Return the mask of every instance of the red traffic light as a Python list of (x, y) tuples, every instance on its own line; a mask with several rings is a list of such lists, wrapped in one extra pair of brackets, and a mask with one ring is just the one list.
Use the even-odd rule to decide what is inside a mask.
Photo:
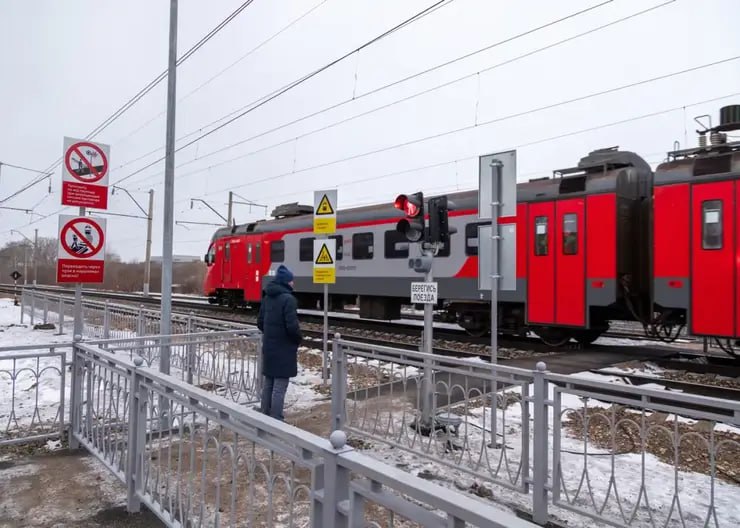
[(397, 197), (394, 203), (394, 207), (399, 210), (403, 211), (406, 216), (411, 217), (415, 217), (419, 215), (421, 211), (421, 204), (417, 204), (413, 199), (411, 199), (406, 195), (401, 194)]

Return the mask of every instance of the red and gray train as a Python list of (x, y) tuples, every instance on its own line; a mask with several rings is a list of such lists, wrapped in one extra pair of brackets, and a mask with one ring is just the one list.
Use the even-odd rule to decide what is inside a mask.
[[(559, 344), (572, 338), (589, 344), (607, 330), (611, 321), (639, 321), (651, 335), (672, 340), (684, 326), (690, 335), (715, 337), (723, 343), (740, 339), (740, 141), (729, 141), (727, 131), (740, 130), (740, 104), (720, 109), (720, 125), (699, 131), (699, 147), (672, 151), (654, 171), (638, 154), (613, 148), (594, 151), (581, 159), (576, 167), (554, 171), (553, 176), (517, 184), (516, 237), (516, 290), (499, 292), (498, 326), (501, 333), (522, 335), (531, 330), (548, 343)], [(275, 208), (272, 219), (218, 229), (213, 236), (205, 259), (208, 267), (203, 289), (210, 302), (235, 306), (259, 306), (264, 285), (281, 263), (289, 267), (295, 274), (295, 292), (301, 307), (312, 309), (323, 303), (322, 286), (312, 282), (313, 248), (312, 207), (289, 204)], [(421, 278), (408, 264), (409, 257), (420, 256), (419, 244), (410, 243), (395, 227), (402, 213), (389, 203), (337, 211), (336, 283), (330, 286), (329, 309), (335, 311), (349, 305), (359, 305), (360, 318), (383, 320), (401, 319), (401, 306), (409, 304), (410, 283)], [(478, 289), (478, 227), (487, 223), (478, 219), (478, 191), (448, 194), (455, 207), (449, 214), (449, 225), (457, 230), (434, 258), (434, 274), (439, 293), (436, 309), (445, 321), (457, 323), (474, 335), (490, 332), (490, 293)]]

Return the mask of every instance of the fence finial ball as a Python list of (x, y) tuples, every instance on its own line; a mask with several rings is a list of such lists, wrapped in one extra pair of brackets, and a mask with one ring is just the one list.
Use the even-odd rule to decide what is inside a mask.
[(539, 361), (538, 363), (537, 361), (536, 367), (537, 371), (542, 372), (544, 372), (546, 369), (547, 368), (545, 362)]
[(342, 448), (346, 445), (347, 441), (347, 436), (345, 432), (340, 430), (334, 430), (330, 435), (329, 440), (333, 448), (337, 450)]
[(81, 341), (82, 339), (82, 335), (80, 334), (76, 334), (73, 336), (73, 340), (76, 341)]
[(142, 357), (138, 356), (136, 357), (135, 357), (133, 361), (135, 366), (137, 367), (141, 367), (144, 363), (144, 359)]

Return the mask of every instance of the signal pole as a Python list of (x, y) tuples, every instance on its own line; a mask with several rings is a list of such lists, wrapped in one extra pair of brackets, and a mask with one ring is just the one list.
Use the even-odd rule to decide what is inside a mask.
[(33, 285), (35, 286), (37, 285), (38, 263), (39, 258), (38, 251), (38, 229), (35, 229), (33, 258), (34, 264), (34, 274)]

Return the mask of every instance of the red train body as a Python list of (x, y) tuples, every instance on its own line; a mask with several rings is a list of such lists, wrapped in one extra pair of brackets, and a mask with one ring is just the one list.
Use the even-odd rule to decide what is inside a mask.
[[(517, 225), (516, 291), (499, 292), (499, 327), (506, 333), (522, 334), (530, 329), (552, 344), (575, 338), (583, 343), (593, 341), (615, 320), (638, 320), (651, 334), (672, 338), (685, 324), (692, 335), (740, 339), (740, 210), (740, 142), (728, 143), (724, 131), (740, 128), (740, 105), (722, 108), (720, 126), (705, 131), (712, 139), (696, 148), (669, 153), (668, 160), (653, 171), (639, 155), (611, 148), (592, 152), (573, 168), (556, 171), (554, 177), (521, 183), (517, 187)], [(302, 307), (313, 308), (321, 303), (320, 286), (312, 284), (312, 208), (290, 204), (276, 209), (274, 219), (220, 229), (214, 234), (206, 258), (208, 268), (203, 291), (213, 303), (257, 306), (269, 275), (283, 262), (295, 272), (297, 296)], [(330, 288), (330, 309), (359, 304), (361, 318), (396, 319), (409, 299), (409, 284), (419, 276), (407, 267), (407, 257), (418, 255), (418, 249), (393, 229), (401, 214), (390, 203), (338, 211), (337, 225), (337, 283)], [(478, 289), (478, 227), (487, 223), (477, 220), (477, 191), (449, 195), (458, 208), (450, 214), (450, 225), (457, 229), (435, 260), (435, 276), (440, 288), (438, 311), (474, 334), (489, 331), (490, 295)]]

